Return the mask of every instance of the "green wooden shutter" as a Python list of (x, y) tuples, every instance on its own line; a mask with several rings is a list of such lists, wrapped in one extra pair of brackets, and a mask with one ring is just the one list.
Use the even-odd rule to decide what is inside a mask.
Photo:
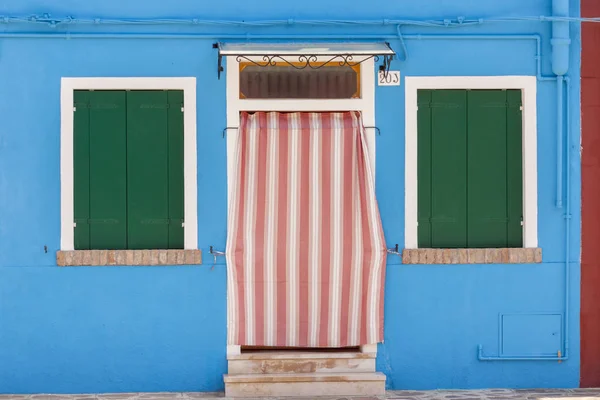
[(506, 177), (507, 171), (506, 134), (507, 130), (506, 117), (506, 91), (498, 90), (477, 90), (468, 92), (468, 247), (505, 247), (507, 232), (507, 181)]
[(128, 190), (128, 248), (134, 249), (168, 248), (168, 142), (167, 138), (168, 124), (168, 110), (167, 91), (134, 91), (128, 92), (127, 101), (127, 121), (128, 125), (127, 142)]
[(89, 162), (90, 245), (90, 249), (127, 249), (126, 170), (126, 124), (125, 91), (88, 91), (89, 101), (89, 147), (90, 151)]
[(168, 138), (169, 158), (168, 171), (169, 186), (168, 190), (169, 196), (169, 218), (171, 222), (169, 225), (168, 247), (172, 249), (184, 248), (184, 229), (182, 225), (184, 221), (184, 133), (183, 114), (182, 109), (184, 105), (183, 98), (183, 91), (168, 91), (168, 98), (169, 107), (168, 112)]
[[(497, 247), (520, 246), (522, 231), (520, 224), (522, 205), (521, 142), (520, 91), (492, 90), (469, 91), (468, 124), (468, 247)], [(508, 106), (512, 96), (512, 107)]]
[(75, 91), (74, 96), (75, 103), (74, 120), (74, 215), (76, 224), (74, 235), (75, 249), (125, 249), (127, 245), (126, 218), (126, 171), (125, 148), (126, 133), (125, 108), (125, 93), (116, 91)]
[[(419, 199), (418, 208), (424, 208), (430, 205), (431, 247), (457, 248), (466, 246), (467, 229), (466, 222), (466, 195), (467, 191), (466, 170), (466, 92), (461, 90), (431, 90), (430, 151), (431, 164), (429, 168), (424, 164), (419, 164), (418, 176), (419, 180), (419, 188), (427, 182), (427, 174), (430, 174), (430, 199)], [(419, 129), (418, 136), (427, 135), (426, 129)], [(418, 151), (419, 154), (427, 151), (426, 147)], [(427, 243), (419, 244), (419, 246), (425, 247)], [(425, 146), (426, 140), (419, 141)], [(419, 189), (425, 193), (427, 189)], [(425, 115), (419, 119), (426, 119)]]
[(522, 247), (522, 145), (521, 92), (517, 90), (419, 90), (418, 98), (418, 247)]
[(77, 250), (85, 250), (90, 249), (90, 227), (89, 223), (90, 215), (90, 150), (89, 135), (90, 131), (89, 120), (89, 91), (74, 91), (74, 144), (74, 218), (75, 222), (74, 235), (74, 248)]
[(183, 141), (182, 92), (170, 93), (166, 91), (132, 91), (127, 94), (127, 121), (128, 125), (127, 142), (128, 186), (128, 247), (132, 249), (183, 248)]
[(427, 248), (432, 246), (431, 239), (431, 114), (431, 104), (432, 90), (419, 90), (417, 94), (418, 108), (418, 140), (417, 144), (418, 178), (418, 186), (417, 190), (418, 202), (418, 246)]
[(74, 97), (76, 110), (74, 120), (74, 191), (75, 249), (142, 249), (183, 248), (184, 237), (182, 224), (184, 215), (183, 114), (183, 91), (76, 91)]
[(523, 161), (522, 154), (522, 99), (520, 90), (507, 90), (507, 101), (508, 105), (507, 112), (507, 196), (508, 218), (507, 247), (523, 247), (523, 229), (522, 225), (523, 215), (523, 180), (522, 165)]

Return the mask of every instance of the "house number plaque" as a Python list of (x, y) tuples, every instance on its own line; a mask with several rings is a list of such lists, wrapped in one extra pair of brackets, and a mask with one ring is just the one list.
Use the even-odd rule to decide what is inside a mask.
[(399, 86), (400, 84), (400, 71), (390, 71), (386, 74), (385, 75), (384, 71), (379, 71), (378, 74), (378, 86)]

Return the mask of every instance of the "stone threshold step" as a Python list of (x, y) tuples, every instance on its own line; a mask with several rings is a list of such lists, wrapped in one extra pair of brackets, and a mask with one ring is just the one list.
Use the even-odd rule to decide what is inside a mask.
[(312, 373), (288, 374), (284, 373), (272, 374), (246, 374), (224, 375), (224, 383), (258, 383), (311, 382), (351, 382), (374, 381), (385, 381), (386, 377), (383, 373), (377, 372), (364, 372), (362, 373)]

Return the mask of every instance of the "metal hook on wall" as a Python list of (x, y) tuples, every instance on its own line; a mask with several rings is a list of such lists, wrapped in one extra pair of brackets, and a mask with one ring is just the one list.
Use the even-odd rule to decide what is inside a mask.
[(214, 269), (215, 266), (217, 262), (217, 257), (222, 256), (224, 257), (226, 254), (227, 253), (215, 250), (213, 246), (211, 245), (209, 248), (209, 253), (213, 255), (214, 260), (211, 270)]
[(379, 128), (376, 126), (365, 126), (362, 128), (367, 129), (375, 129), (377, 133), (377, 136), (381, 136), (381, 132)]
[(386, 249), (386, 251), (387, 253), (396, 255), (401, 256), (401, 251), (400, 253), (398, 244), (395, 244), (394, 248), (390, 248)]
[(225, 138), (226, 133), (228, 130), (235, 129), (240, 129), (237, 127), (227, 127), (223, 129), (222, 134), (222, 138)]

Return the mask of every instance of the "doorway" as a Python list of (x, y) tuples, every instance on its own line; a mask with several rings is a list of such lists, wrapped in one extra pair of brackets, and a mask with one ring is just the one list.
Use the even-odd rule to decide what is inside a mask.
[[(361, 120), (369, 174), (374, 177), (375, 146), (374, 93), (375, 72), (373, 59), (367, 60), (351, 73), (347, 70), (329, 70), (326, 75), (313, 74), (312, 92), (295, 90), (294, 83), (303, 78), (289, 69), (273, 75), (274, 69), (262, 73), (256, 68), (250, 69), (234, 57), (227, 57), (227, 101), (228, 197), (228, 209), (232, 212), (234, 206), (232, 202), (236, 195), (236, 157), (242, 157), (238, 149), (241, 141), (243, 117), (256, 115), (279, 114), (278, 118), (288, 114), (308, 115), (343, 110), (356, 113)], [(256, 293), (257, 287), (244, 286), (245, 291), (236, 290), (236, 281), (230, 280), (228, 284), (228, 354), (252, 351), (311, 349), (322, 351), (326, 349), (340, 349), (349, 350), (347, 339), (342, 340), (338, 332), (332, 335), (340, 339), (329, 339), (325, 336), (324, 341), (299, 340), (314, 326), (319, 325), (321, 321), (317, 318), (316, 322), (302, 321), (309, 312), (304, 313), (298, 312), (297, 321), (292, 317), (292, 322), (281, 309), (281, 304), (270, 311), (271, 317), (263, 317), (256, 311), (258, 303), (260, 309), (275, 300), (274, 293), (286, 293), (286, 280), (279, 283), (280, 287), (270, 291), (268, 280), (256, 286), (266, 294), (259, 299), (249, 299), (250, 293)], [(256, 315), (267, 320), (265, 327), (257, 330), (256, 325), (252, 325), (253, 336), (240, 341), (239, 312), (243, 309), (247, 320), (256, 320)], [(302, 288), (292, 292), (293, 301), (286, 301), (286, 305), (301, 303), (310, 297), (304, 280)], [(296, 246), (287, 246), (293, 257), (309, 258), (309, 253)], [(310, 198), (304, 201), (298, 201), (299, 208), (310, 208)], [(265, 337), (264, 331), (275, 332), (261, 342), (256, 341), (256, 335)], [(287, 327), (291, 324), (298, 327), (298, 335), (289, 333)], [(352, 351), (358, 348), (353, 344), (367, 344), (364, 339), (352, 344)], [(297, 278), (302, 281), (301, 275), (309, 272), (299, 269)], [(339, 325), (336, 329), (347, 331), (347, 327)], [(268, 145), (262, 155), (267, 158)], [(376, 335), (371, 335), (368, 339), (376, 341)], [(300, 196), (309, 195), (300, 189)], [(284, 342), (273, 339), (283, 336)], [(345, 285), (341, 285), (339, 291), (343, 293)], [(247, 304), (252, 304), (252, 310), (247, 310)], [(231, 224), (227, 231), (233, 232)], [(352, 253), (351, 243), (347, 248)], [(323, 90), (329, 84), (329, 91)], [(314, 328), (311, 337), (315, 338)], [(331, 84), (338, 81), (338, 86)]]

